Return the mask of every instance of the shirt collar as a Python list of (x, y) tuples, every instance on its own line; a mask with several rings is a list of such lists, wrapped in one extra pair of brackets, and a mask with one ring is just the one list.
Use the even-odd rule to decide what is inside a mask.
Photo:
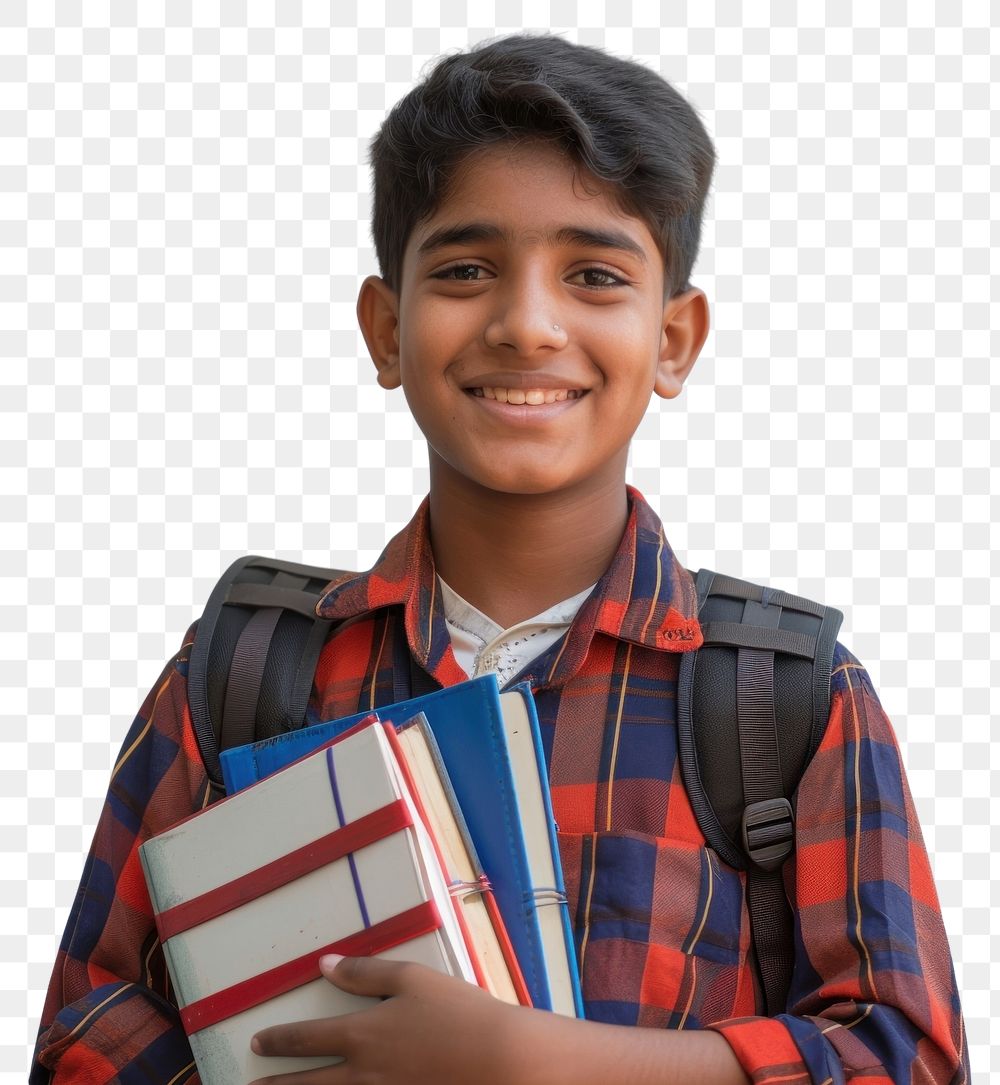
[[(559, 686), (577, 672), (588, 652), (595, 632), (656, 650), (681, 652), (695, 650), (703, 644), (693, 579), (676, 558), (664, 535), (662, 523), (637, 489), (628, 486), (629, 515), (623, 536), (612, 562), (577, 615), (544, 681)], [(316, 607), (318, 616), (339, 622), (388, 606), (402, 606), (408, 644), (417, 662), (444, 686), (465, 677), (451, 651), (428, 532), (429, 499), (425, 497), (408, 526), (391, 540), (370, 571), (348, 574), (332, 582)]]
[(505, 629), (460, 596), (439, 576), (438, 581), (443, 611), (449, 625), (457, 627), (478, 640), (485, 646), (500, 638), (506, 639), (543, 627), (551, 629), (564, 629), (568, 627), (585, 600), (597, 585), (592, 583), (585, 589), (533, 616), (517, 622)]
[(502, 688), (527, 668), (534, 670), (549, 669), (545, 664), (551, 647), (561, 641), (583, 603), (597, 585), (593, 583), (581, 591), (538, 614), (519, 622), (505, 629), (459, 596), (438, 576), (441, 599), (453, 651), (463, 669), (471, 677), (493, 670)]

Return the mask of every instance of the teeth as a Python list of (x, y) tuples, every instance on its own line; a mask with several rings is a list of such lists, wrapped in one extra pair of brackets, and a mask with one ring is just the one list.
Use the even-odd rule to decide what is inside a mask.
[(473, 394), (480, 397), (517, 405), (540, 405), (564, 401), (568, 399), (577, 399), (582, 393), (577, 389), (532, 389), (483, 387), (472, 389)]

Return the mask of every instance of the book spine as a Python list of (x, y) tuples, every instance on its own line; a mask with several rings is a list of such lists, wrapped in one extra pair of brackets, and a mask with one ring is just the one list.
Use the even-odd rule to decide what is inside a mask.
[(483, 902), (493, 927), (517, 997), (520, 1004), (527, 1007), (533, 1007), (533, 1002), (520, 965), (492, 890), (485, 878), (487, 886), (482, 893)]
[[(432, 824), (423, 805), (418, 787), (408, 764), (405, 753), (397, 737), (393, 723), (386, 721), (383, 725), (392, 753), (395, 758), (418, 815), (425, 829), (434, 851), (435, 857), (447, 883), (450, 874), (439, 843), (434, 833)], [(452, 894), (448, 895), (472, 965), (477, 986), (486, 989), (488, 984), (464, 915), (464, 910), (459, 899)]]
[(485, 873), (432, 729), (424, 715), (420, 715), (400, 727), (415, 726), (424, 734), (428, 751), (437, 769), (439, 779), (455, 818), (456, 827), (463, 840), (467, 853), (479, 880), (479, 892), (509, 974), (518, 1002), (528, 1008), (534, 1005), (520, 965), (495, 897), (491, 883)]
[(578, 1018), (585, 1017), (580, 977), (560, 855), (558, 844), (557, 829), (551, 802), (551, 794), (548, 779), (548, 772), (534, 700), (528, 687), (518, 690), (524, 698), (538, 770), (540, 792), (546, 818), (550, 851), (552, 856), (555, 885), (566, 950), (566, 959), (573, 996), (574, 1007)]

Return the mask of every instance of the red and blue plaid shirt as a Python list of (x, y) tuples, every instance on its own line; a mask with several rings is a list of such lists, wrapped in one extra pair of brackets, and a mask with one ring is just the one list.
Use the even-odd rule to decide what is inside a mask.
[[(785, 885), (794, 908), (795, 968), (786, 1014), (767, 1019), (751, 964), (744, 877), (706, 846), (681, 780), (674, 703), (680, 654), (702, 644), (693, 583), (668, 546), (659, 520), (637, 492), (630, 489), (630, 516), (618, 553), (565, 636), (528, 666), (542, 731), (588, 1019), (670, 1029), (710, 1027), (723, 1033), (753, 1082), (967, 1081), (968, 1060), (958, 994), (932, 876), (893, 733), (865, 670), (841, 645), (834, 654), (830, 724), (797, 792), (796, 851), (785, 867)], [(30, 1082), (194, 1084), (199, 1079), (177, 1015), (137, 854), (138, 844), (209, 802), (207, 782), (186, 703), (186, 676), (193, 629), (143, 706), (124, 743), (50, 983)], [(412, 664), (444, 686), (466, 679), (451, 650), (428, 538), (426, 502), (371, 570), (331, 584), (318, 610), (338, 622), (319, 662), (308, 720), (342, 717), (407, 696)]]

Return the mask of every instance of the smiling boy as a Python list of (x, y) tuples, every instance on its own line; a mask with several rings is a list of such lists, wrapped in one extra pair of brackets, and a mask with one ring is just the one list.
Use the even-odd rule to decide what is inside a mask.
[(625, 473), (629, 444), (654, 392), (666, 398), (678, 395), (708, 332), (708, 305), (701, 290), (683, 290), (665, 300), (664, 264), (655, 239), (645, 221), (623, 211), (613, 189), (594, 183), (552, 141), (533, 140), (471, 151), (456, 172), (436, 212), (415, 227), (404, 252), (398, 294), (381, 278), (369, 277), (360, 289), (358, 318), (384, 388), (401, 387), (428, 444), (431, 481), (429, 507), (432, 550), (437, 574), (462, 597), (506, 628), (594, 584), (607, 568), (622, 536), (627, 516)]
[[(330, 983), (384, 1000), (359, 1015), (267, 1028), (253, 1042), (260, 1054), (339, 1054), (338, 1066), (267, 1079), (273, 1085), (349, 1082), (611, 1083), (965, 1080), (968, 1070), (958, 997), (934, 889), (892, 731), (862, 666), (840, 645), (835, 652), (829, 726), (797, 792), (797, 848), (784, 883), (795, 913), (795, 968), (786, 1013), (767, 1018), (753, 967), (743, 877), (706, 847), (679, 774), (674, 700), (680, 658), (702, 644), (693, 581), (673, 555), (657, 516), (625, 480), (629, 443), (654, 393), (665, 400), (678, 396), (708, 334), (708, 301), (689, 281), (715, 156), (692, 108), (653, 72), (552, 37), (515, 37), (446, 58), (389, 115), (374, 144), (374, 231), (381, 272), (361, 285), (357, 316), (383, 388), (401, 388), (428, 444), (431, 491), (406, 530), (390, 542), (373, 570), (334, 581), (317, 610), (335, 623), (316, 674), (308, 718), (337, 718), (493, 669), (503, 678), (531, 681), (542, 729), (587, 1013), (585, 1022), (501, 1003), (476, 987), (413, 965), (361, 959), (322, 962)], [(32, 1081), (70, 1082), (195, 1081), (196, 1073), (174, 1009), (134, 852), (138, 843), (208, 801), (207, 783), (184, 706), (189, 637), (126, 739), (50, 989)]]

